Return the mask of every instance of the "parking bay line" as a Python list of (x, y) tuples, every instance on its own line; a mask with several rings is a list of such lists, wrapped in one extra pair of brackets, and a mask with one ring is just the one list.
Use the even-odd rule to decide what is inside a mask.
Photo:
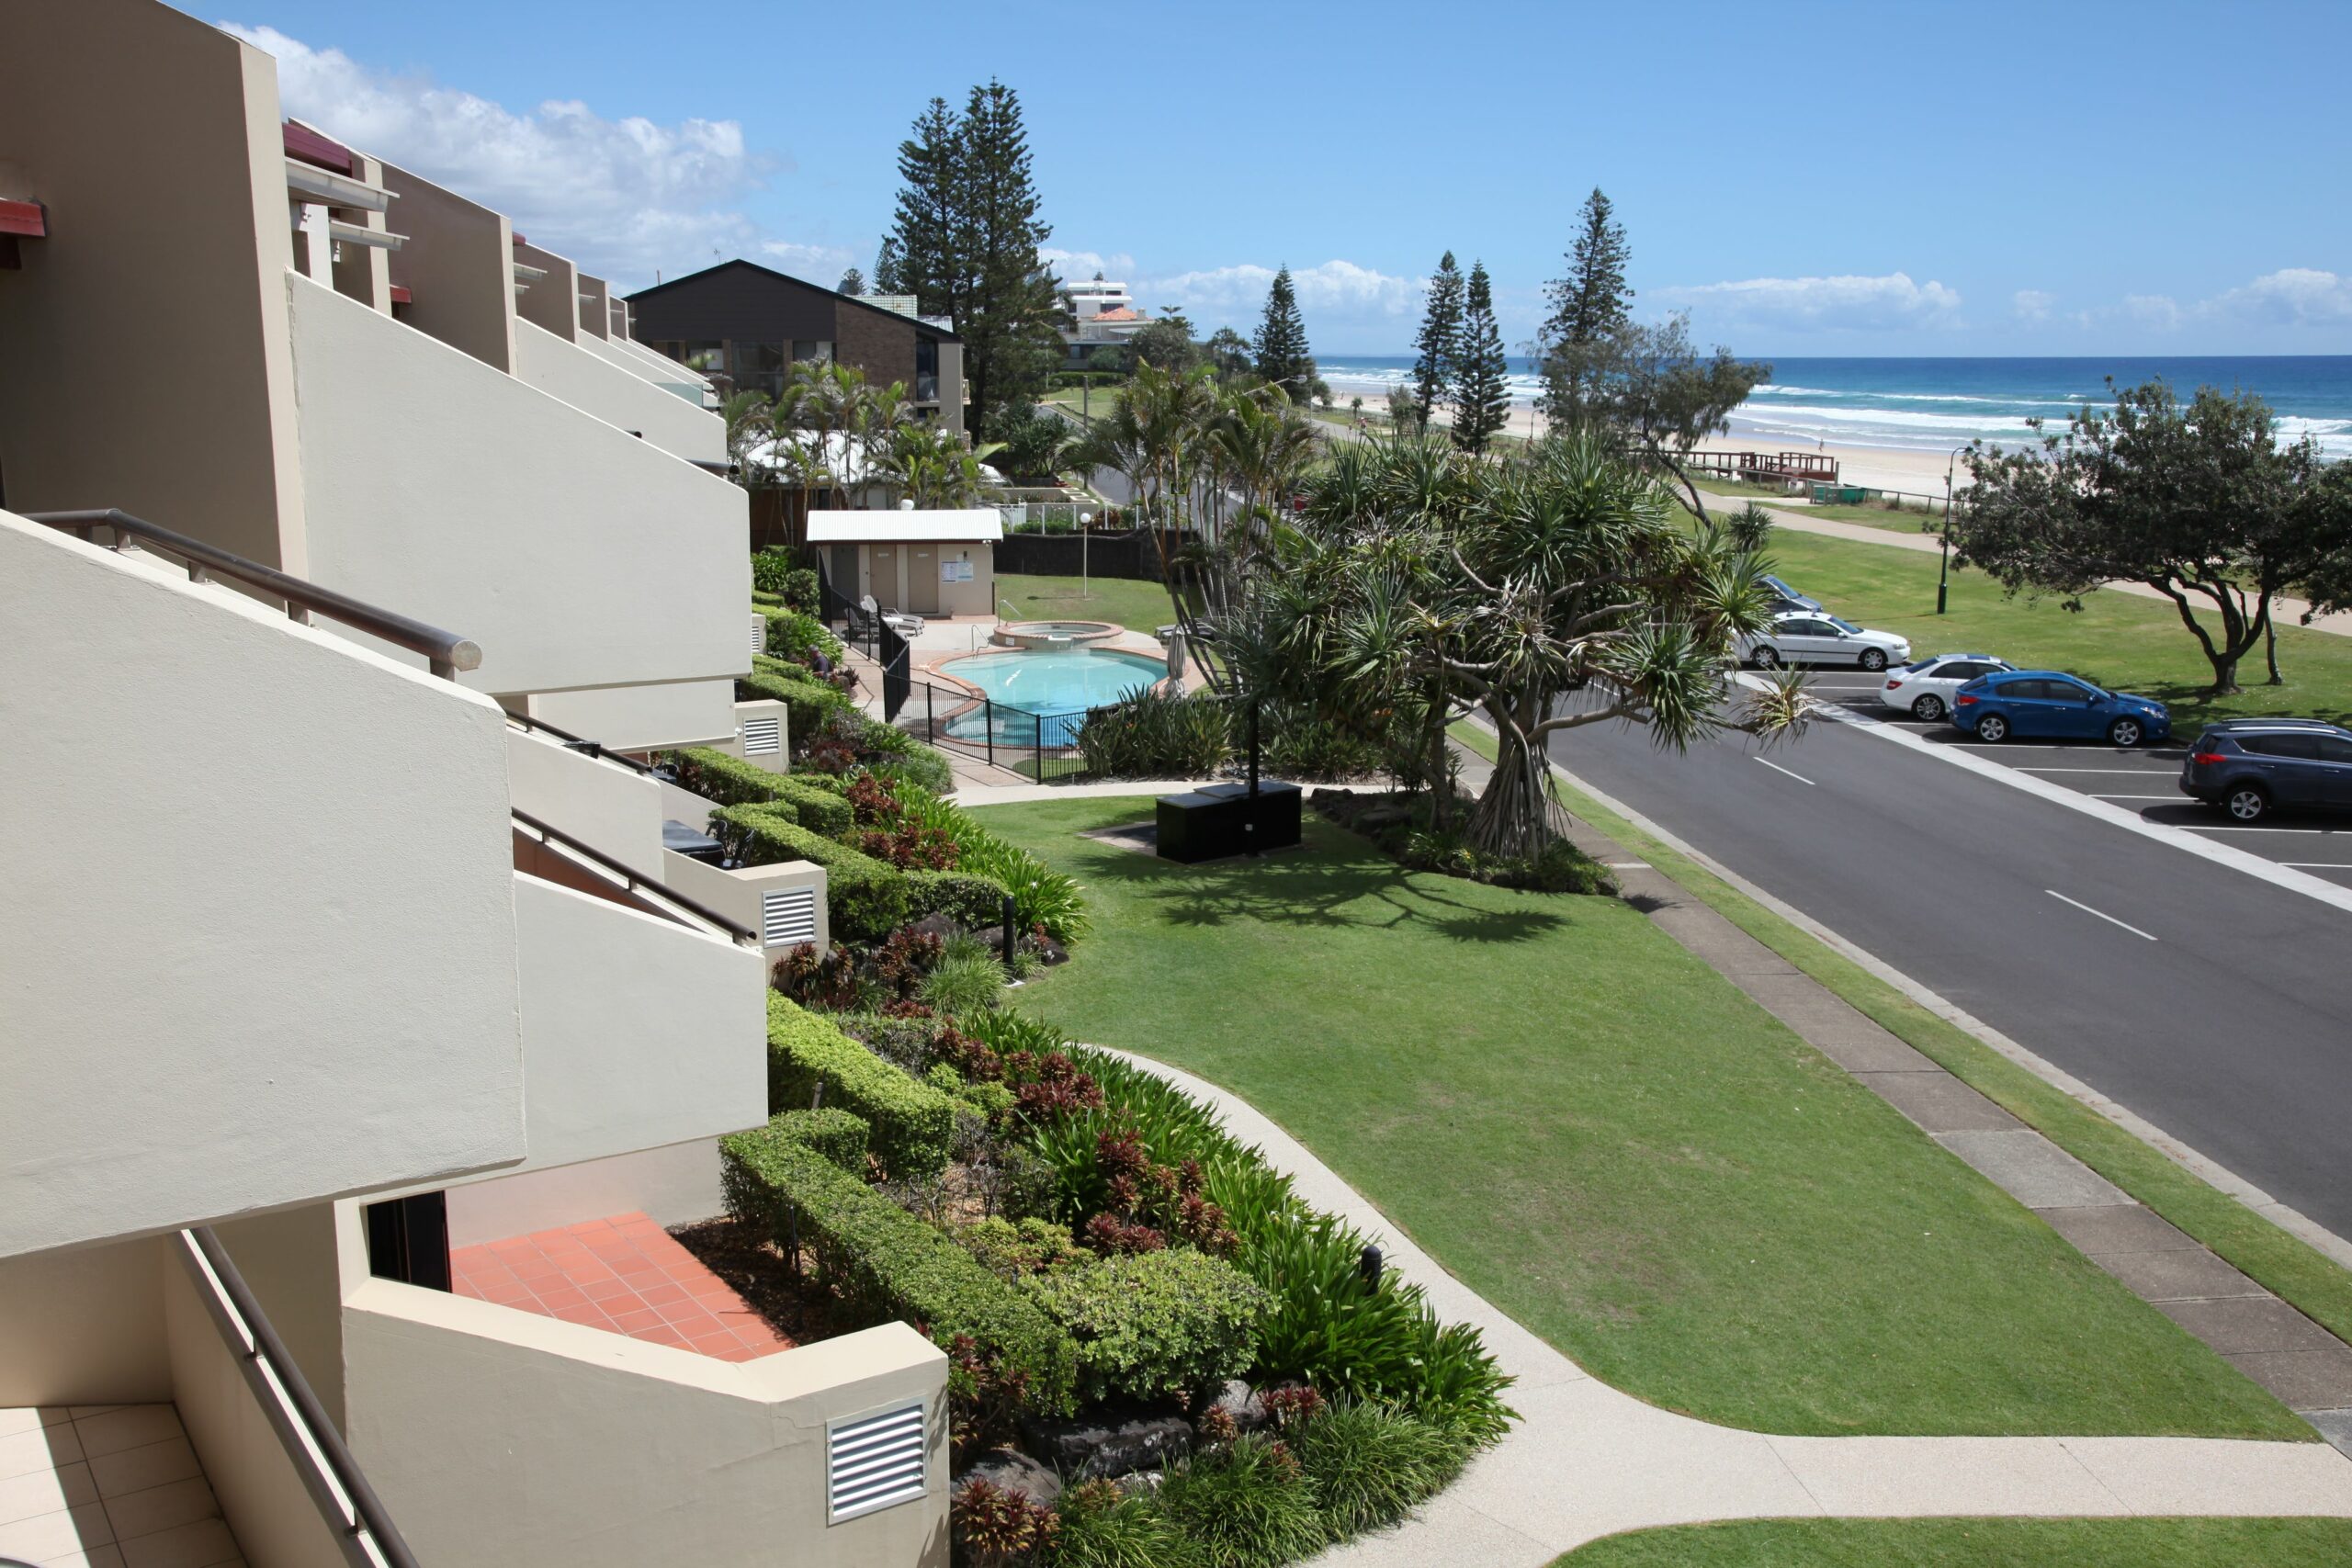
[(1754, 757), (1750, 759), (1761, 764), (1810, 787), (1815, 786), (1815, 782), (1761, 757)]
[(2045, 889), (2049, 896), (2151, 942), (2157, 942), (2157, 938), (2149, 933), (2054, 890)]
[(2103, 792), (2084, 792), (2093, 798), (2115, 800), (2164, 801), (2178, 801), (2186, 798), (2178, 795), (2146, 795)]

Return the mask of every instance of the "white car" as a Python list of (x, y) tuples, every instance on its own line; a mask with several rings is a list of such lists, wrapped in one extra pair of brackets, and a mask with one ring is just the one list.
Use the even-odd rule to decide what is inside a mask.
[(1739, 638), (1736, 650), (1743, 660), (1763, 668), (1796, 663), (1853, 665), (1874, 671), (1911, 660), (1909, 642), (1898, 635), (1868, 629), (1824, 613), (1795, 611), (1774, 615), (1770, 631)]
[(1922, 659), (1890, 671), (1879, 696), (1883, 705), (1928, 723), (1940, 721), (1951, 713), (1952, 694), (1968, 682), (1990, 673), (2015, 670), (2015, 665), (1982, 653), (1949, 653)]

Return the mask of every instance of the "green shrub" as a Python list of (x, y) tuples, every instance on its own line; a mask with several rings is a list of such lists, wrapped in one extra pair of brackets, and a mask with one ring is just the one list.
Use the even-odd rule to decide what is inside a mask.
[(893, 726), (868, 717), (860, 739), (860, 750), (880, 758), (890, 767), (933, 795), (942, 796), (954, 793), (955, 785), (951, 763), (943, 753)]
[(951, 1018), (980, 1013), (995, 1007), (1005, 983), (1005, 972), (1000, 960), (985, 952), (977, 954), (952, 954), (942, 958), (923, 980), (919, 994), (923, 1004)]
[(1098, 777), (1196, 778), (1212, 773), (1233, 755), (1227, 704), (1211, 694), (1184, 694), (1154, 688), (1118, 704), (1090, 710), (1077, 739), (1089, 773)]
[(1093, 1256), (1075, 1244), (1067, 1227), (1035, 1216), (1015, 1221), (992, 1216), (964, 1226), (957, 1234), (957, 1239), (985, 1269), (1008, 1280), (1082, 1264)]
[(1261, 746), (1266, 771), (1286, 779), (1313, 780), (1346, 779), (1378, 772), (1385, 757), (1378, 743), (1306, 709), (1285, 709), (1261, 716)]
[(820, 607), (818, 573), (811, 568), (800, 564), (797, 552), (782, 548), (772, 547), (752, 553), (751, 561), (754, 592), (773, 596), (793, 610), (812, 611)]
[(942, 914), (965, 928), (976, 930), (998, 927), (1001, 921), (1001, 905), (1007, 890), (992, 879), (962, 871), (937, 872), (910, 869), (904, 874), (909, 892), (909, 919), (918, 920), (933, 914)]
[(1080, 1390), (1090, 1400), (1125, 1398), (1145, 1402), (1188, 1395), (1248, 1371), (1252, 1363), (1258, 1326), (1271, 1305), (1266, 1293), (1228, 1263), (1188, 1247), (1098, 1258), (1091, 1264), (1031, 1278), (1024, 1284), (1039, 1305), (1078, 1345)]
[(752, 804), (780, 805), (788, 807), (788, 818), (830, 838), (846, 834), (854, 829), (854, 813), (839, 793), (794, 775), (775, 773), (730, 754), (707, 748), (690, 748), (666, 753), (666, 759), (676, 773), (679, 786), (722, 807)]
[(822, 733), (829, 718), (835, 714), (860, 714), (856, 704), (850, 696), (818, 680), (803, 668), (796, 674), (788, 672), (796, 668), (770, 659), (755, 659), (752, 672), (736, 678), (739, 698), (775, 700), (787, 704), (788, 734), (796, 755), (814, 737)]
[(871, 1129), (865, 1121), (847, 1110), (827, 1107), (811, 1110), (788, 1110), (772, 1116), (768, 1127), (775, 1135), (810, 1148), (847, 1172), (862, 1177), (865, 1173)]
[(1197, 1547), (1209, 1568), (1268, 1568), (1310, 1553), (1326, 1543), (1327, 1534), (1310, 1479), (1285, 1446), (1263, 1434), (1250, 1434), (1196, 1455), (1169, 1471), (1157, 1495), (1160, 1509)]
[(784, 807), (769, 805), (727, 807), (712, 814), (711, 829), (729, 857), (750, 866), (805, 860), (823, 866), (827, 872), (826, 900), (831, 938), (836, 942), (864, 942), (879, 941), (906, 921), (910, 897), (905, 875), (890, 865), (789, 818)]
[(1283, 1437), (1314, 1484), (1317, 1504), (1335, 1539), (1398, 1523), (1416, 1505), (1444, 1487), (1459, 1471), (1466, 1455), (1463, 1445), (1443, 1430), (1405, 1414), (1373, 1404), (1341, 1402), (1295, 1425)]
[(965, 1336), (1001, 1369), (1026, 1376), (1031, 1406), (1052, 1414), (1070, 1409), (1075, 1360), (1069, 1339), (1015, 1288), (989, 1272), (951, 1239), (878, 1194), (809, 1147), (763, 1128), (721, 1138), (723, 1178), (731, 1213), (739, 1222), (763, 1225), (784, 1246), (796, 1235), (849, 1314), (876, 1319), (899, 1315), (922, 1327), (944, 1348)]
[(797, 661), (812, 650), (821, 650), (837, 663), (843, 650), (840, 640), (812, 615), (795, 609), (754, 606), (765, 622), (764, 651), (768, 657), (786, 661)]
[(955, 1103), (936, 1088), (909, 1077), (824, 1019), (772, 992), (768, 998), (769, 1101), (772, 1112), (808, 1109), (821, 1083), (824, 1105), (852, 1112), (868, 1124), (870, 1150), (889, 1176), (899, 1178), (935, 1176), (948, 1161), (955, 1123)]
[[(905, 787), (902, 782), (894, 791), (905, 813), (904, 826), (941, 832), (958, 846), (957, 872), (987, 878), (1014, 897), (1016, 922), (1022, 926), (1041, 925), (1057, 941), (1067, 942), (1082, 933), (1087, 924), (1083, 900), (1076, 882), (986, 829), (975, 817), (933, 793)], [(1001, 916), (992, 909), (982, 923), (996, 924)]]
[(1128, 1493), (1113, 1481), (1082, 1483), (1065, 1491), (1057, 1506), (1057, 1529), (1052, 1562), (1055, 1568), (1201, 1568), (1204, 1559), (1148, 1493)]

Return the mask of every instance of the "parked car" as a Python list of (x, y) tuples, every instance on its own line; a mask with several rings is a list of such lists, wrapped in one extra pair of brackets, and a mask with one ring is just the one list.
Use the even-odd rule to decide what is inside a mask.
[(1879, 671), (1911, 659), (1909, 643), (1898, 635), (1871, 630), (1818, 612), (1792, 611), (1774, 615), (1770, 631), (1739, 637), (1736, 649), (1743, 660), (1765, 668), (1788, 663), (1857, 665), (1863, 670)]
[(1824, 610), (1819, 602), (1800, 592), (1783, 580), (1774, 575), (1763, 575), (1759, 581), (1772, 597), (1771, 609), (1776, 612), (1806, 611), (1818, 614)]
[(1960, 687), (1982, 676), (2015, 670), (2014, 665), (1992, 656), (1980, 653), (1946, 653), (1919, 660), (1890, 671), (1880, 694), (1883, 705), (1929, 723), (1942, 720), (1951, 710), (1951, 699)]
[(2169, 736), (2170, 717), (2164, 705), (2144, 697), (2110, 693), (2062, 671), (2015, 670), (1981, 677), (1960, 688), (1951, 700), (1951, 723), (1984, 741), (1996, 743), (2014, 737), (2061, 739), (2103, 739), (2119, 747), (2133, 747)]
[(2180, 791), (2197, 800), (2221, 807), (2240, 823), (2256, 822), (2277, 808), (2352, 808), (2352, 731), (2319, 720), (2227, 720), (2207, 727), (2190, 749), (2178, 781)]

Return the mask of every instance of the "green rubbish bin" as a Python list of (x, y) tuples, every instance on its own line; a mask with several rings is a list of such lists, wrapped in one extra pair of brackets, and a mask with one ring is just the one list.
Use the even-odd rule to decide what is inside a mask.
[(1815, 482), (1812, 487), (1812, 502), (1815, 504), (1859, 504), (1867, 500), (1867, 492), (1864, 487)]

